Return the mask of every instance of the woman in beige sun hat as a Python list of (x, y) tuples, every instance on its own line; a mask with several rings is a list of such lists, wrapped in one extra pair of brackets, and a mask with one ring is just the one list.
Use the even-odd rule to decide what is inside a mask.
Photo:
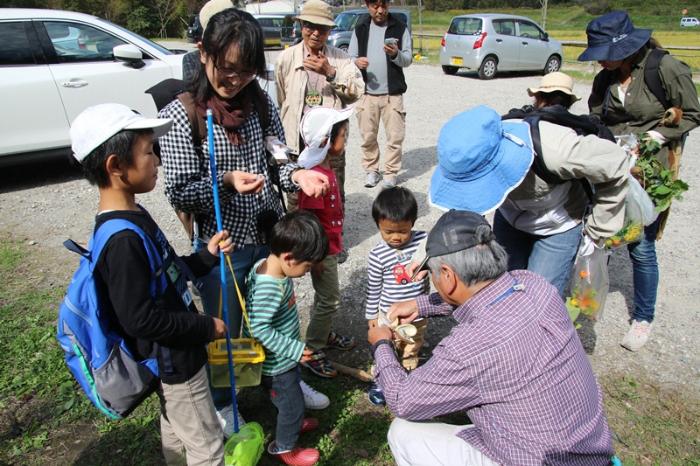
[[(573, 91), (574, 81), (570, 76), (562, 72), (557, 71), (545, 75), (541, 80), (539, 87), (534, 87), (528, 88), (528, 95), (535, 98), (536, 102), (535, 106), (538, 108), (542, 107), (545, 99), (541, 94), (550, 94), (558, 92), (566, 95), (568, 98), (563, 100), (568, 100), (568, 104), (563, 104), (563, 106), (567, 108), (580, 99), (580, 97), (576, 96)], [(539, 103), (538, 102), (538, 95), (540, 96)]]

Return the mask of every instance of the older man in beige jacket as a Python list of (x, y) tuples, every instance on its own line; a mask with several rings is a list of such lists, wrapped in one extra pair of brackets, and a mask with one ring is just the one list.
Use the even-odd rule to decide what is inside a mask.
[[(364, 83), (361, 73), (349, 56), (342, 50), (326, 44), (330, 30), (334, 25), (332, 12), (329, 5), (321, 0), (308, 0), (304, 4), (300, 15), (295, 18), (302, 26), (302, 42), (282, 52), (276, 62), (276, 79), (278, 104), (288, 146), (297, 154), (304, 148), (299, 135), (299, 124), (304, 113), (315, 106), (321, 106), (339, 109), (357, 101), (364, 92)], [(345, 153), (331, 160), (331, 165), (337, 177), (341, 195), (344, 201)], [(296, 207), (296, 199), (289, 198), (290, 209)]]

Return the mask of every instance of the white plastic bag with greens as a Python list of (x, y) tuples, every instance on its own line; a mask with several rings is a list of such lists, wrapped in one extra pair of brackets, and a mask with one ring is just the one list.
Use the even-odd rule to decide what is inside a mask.
[(640, 241), (644, 232), (644, 227), (649, 225), (655, 221), (658, 215), (655, 209), (653, 202), (639, 182), (632, 176), (628, 176), (628, 191), (625, 200), (625, 213), (623, 227), (612, 236), (605, 240), (605, 246), (609, 248), (615, 248), (624, 245)]

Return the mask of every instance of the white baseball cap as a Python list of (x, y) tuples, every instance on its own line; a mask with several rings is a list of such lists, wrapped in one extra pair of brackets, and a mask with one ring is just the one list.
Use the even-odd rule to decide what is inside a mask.
[(168, 132), (172, 125), (172, 119), (146, 118), (122, 104), (105, 103), (86, 108), (76, 117), (71, 126), (70, 133), (73, 155), (78, 162), (82, 162), (91, 152), (113, 136), (123, 130), (133, 130), (152, 129), (156, 138), (162, 136)]
[[(333, 126), (337, 123), (343, 121), (348, 120), (354, 111), (353, 107), (349, 107), (339, 110), (323, 107), (314, 107), (305, 114), (301, 120), (299, 130), (301, 136), (307, 147), (300, 153), (298, 161), (299, 165), (306, 169), (310, 169), (319, 164), (324, 160), (330, 147), (330, 137)], [(326, 141), (323, 147), (320, 145)]]

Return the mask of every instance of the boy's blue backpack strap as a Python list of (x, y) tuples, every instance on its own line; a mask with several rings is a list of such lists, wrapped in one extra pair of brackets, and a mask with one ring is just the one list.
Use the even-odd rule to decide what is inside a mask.
[(88, 260), (90, 261), (90, 270), (93, 272), (103, 249), (111, 237), (118, 232), (125, 230), (130, 230), (134, 232), (142, 239), (149, 261), (153, 278), (151, 285), (150, 294), (154, 297), (165, 291), (167, 284), (164, 272), (162, 267), (163, 263), (161, 255), (150, 237), (137, 225), (127, 220), (121, 219), (111, 219), (100, 225), (94, 234), (91, 242)]

